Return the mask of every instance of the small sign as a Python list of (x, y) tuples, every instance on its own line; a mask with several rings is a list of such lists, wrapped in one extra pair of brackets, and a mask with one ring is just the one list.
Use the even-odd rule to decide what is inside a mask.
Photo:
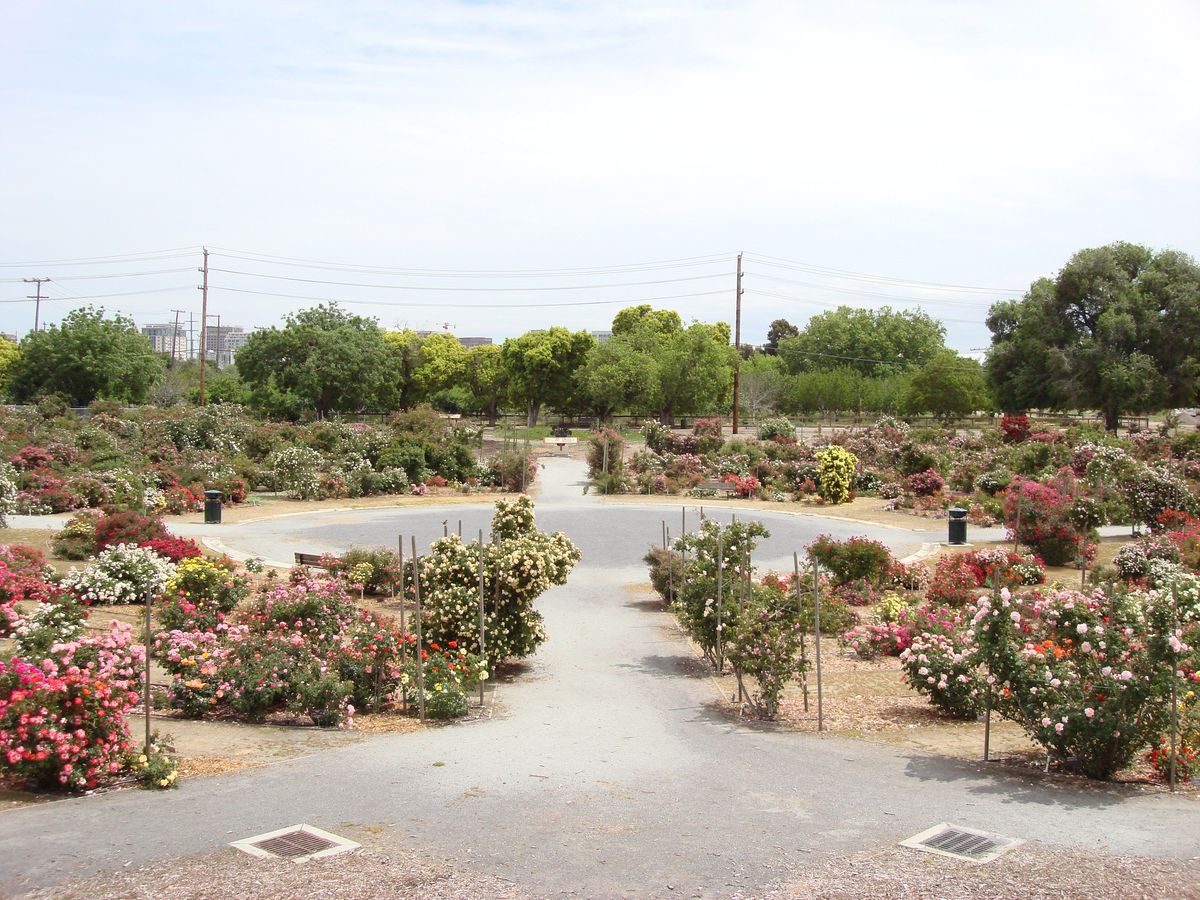
[(544, 438), (544, 442), (548, 444), (556, 444), (560, 446), (560, 448), (565, 445), (578, 443), (578, 439), (574, 437), (554, 437), (552, 436)]

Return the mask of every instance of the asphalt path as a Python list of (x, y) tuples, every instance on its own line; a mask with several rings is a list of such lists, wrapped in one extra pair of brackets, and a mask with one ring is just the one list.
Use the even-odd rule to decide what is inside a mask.
[[(983, 828), (1055, 847), (1109, 854), (1187, 857), (1200, 855), (1195, 802), (1113, 786), (1088, 785), (987, 771), (983, 766), (842, 738), (794, 734), (732, 723), (711, 711), (714, 684), (687, 664), (693, 654), (664, 613), (631, 588), (646, 579), (641, 556), (679, 509), (607, 506), (583, 493), (579, 463), (550, 459), (544, 473), (537, 515), (542, 528), (562, 528), (583, 548), (584, 558), (567, 583), (539, 600), (550, 637), (522, 675), (500, 689), (503, 712), (491, 721), (372, 738), (360, 744), (255, 770), (192, 781), (167, 794), (127, 791), (0, 812), (0, 894), (99, 870), (214, 850), (227, 842), (304, 821), (333, 831), (356, 826), (379, 828), (378, 841), (449, 856), (545, 895), (570, 892), (583, 896), (722, 896), (768, 884), (824, 857), (892, 844), (941, 821)], [(221, 541), (251, 555), (290, 559), (290, 549), (339, 550), (355, 543), (394, 543), (397, 534), (441, 535), (442, 521), (471, 535), (486, 524), (486, 509), (455, 507), (441, 511), (365, 511), (251, 523), (222, 530)], [(753, 513), (774, 531), (759, 559), (781, 565), (813, 535), (867, 533), (887, 541), (898, 552), (912, 552), (927, 538), (921, 534), (771, 513)]]

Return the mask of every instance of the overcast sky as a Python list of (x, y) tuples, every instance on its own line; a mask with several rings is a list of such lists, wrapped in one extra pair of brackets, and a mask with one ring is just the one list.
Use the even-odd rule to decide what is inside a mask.
[[(987, 346), (986, 306), (1057, 270), (1075, 250), (1120, 239), (1200, 252), (1200, 5), (1193, 2), (628, 2), (42, 2), (0, 2), (0, 301), (23, 300), (26, 277), (49, 276), (43, 323), (89, 299), (146, 323), (199, 313), (199, 246), (213, 247), (210, 308), (225, 324), (266, 325), (326, 297), (382, 322), (502, 338), (551, 323), (598, 330), (625, 302), (645, 298), (699, 320), (732, 319), (734, 253), (747, 251), (743, 339), (761, 343), (771, 319), (797, 322), (837, 305), (914, 307), (946, 320), (950, 345), (962, 350)], [(23, 333), (33, 328), (33, 303), (0, 302), (0, 330)], [(120, 255), (129, 259), (77, 266), (61, 260)], [(433, 277), (415, 270), (493, 273)], [(912, 282), (1012, 291), (942, 289)]]

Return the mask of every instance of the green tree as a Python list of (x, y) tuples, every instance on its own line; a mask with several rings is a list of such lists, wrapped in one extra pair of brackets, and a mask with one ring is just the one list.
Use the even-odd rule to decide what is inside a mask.
[(490, 425), (495, 427), (499, 405), (507, 389), (506, 375), (502, 362), (502, 353), (500, 345), (488, 344), (471, 348), (468, 355), (465, 377), (465, 382), (472, 395), (476, 410), (486, 414)]
[(740, 398), (743, 409), (752, 417), (758, 417), (777, 408), (782, 396), (785, 382), (784, 367), (778, 356), (768, 354), (769, 353), (756, 354), (742, 363), (740, 371)]
[(767, 333), (767, 342), (762, 346), (763, 353), (774, 356), (778, 353), (780, 341), (786, 338), (799, 336), (799, 329), (787, 320), (782, 318), (772, 321)]
[(422, 399), (428, 399), (437, 392), (461, 385), (465, 379), (469, 356), (468, 351), (454, 335), (443, 333), (434, 333), (426, 337), (421, 345), (413, 375), (417, 391)]
[[(606, 420), (619, 410), (642, 412), (654, 406), (659, 388), (658, 363), (653, 354), (643, 345), (647, 336), (642, 329), (617, 333), (614, 328), (614, 336), (607, 341), (596, 345), (589, 353), (586, 361), (577, 374), (579, 389), (589, 409), (601, 420)], [(649, 331), (658, 334), (651, 325)]]
[(72, 311), (61, 323), (27, 335), (20, 344), (20, 355), (11, 370), (10, 392), (17, 402), (25, 402), (41, 395), (60, 394), (75, 406), (85, 406), (97, 398), (132, 403), (143, 402), (149, 388), (163, 367), (163, 360), (154, 353), (148, 339), (138, 332), (132, 320), (121, 315), (106, 319), (103, 310), (89, 307)]
[(993, 335), (987, 368), (1000, 408), (1013, 412), (1030, 408), (1094, 408), (1102, 411), (1107, 429), (1116, 430), (1121, 413), (1153, 411), (1167, 405), (1194, 404), (1200, 365), (1200, 268), (1194, 259), (1176, 251), (1153, 252), (1144, 246), (1120, 242), (1077, 252), (1053, 279), (1043, 278), (1033, 283), (1021, 301), (1004, 301), (993, 306), (986, 322)]
[(950, 349), (938, 353), (911, 374), (905, 398), (905, 406), (910, 413), (927, 413), (947, 420), (967, 415), (986, 406), (988, 402), (986, 378), (983, 366), (976, 360), (961, 356)]
[(421, 361), (421, 351), (425, 341), (412, 329), (404, 329), (400, 331), (384, 331), (384, 338), (391, 352), (392, 366), (391, 380), (395, 403), (400, 409), (408, 410), (421, 401), (421, 393), (418, 387), (415, 373)]
[(613, 336), (627, 335), (648, 330), (664, 335), (676, 333), (682, 329), (682, 321), (678, 313), (673, 310), (656, 310), (647, 303), (623, 309), (617, 313), (613, 320), (612, 327)]
[(5, 338), (0, 338), (0, 394), (7, 392), (10, 381), (20, 357), (20, 349), (16, 343)]
[(565, 328), (556, 326), (546, 330), (535, 330), (504, 342), (501, 349), (501, 358), (512, 400), (525, 408), (528, 426), (536, 426), (541, 406), (565, 407), (571, 404), (575, 387), (575, 373), (584, 362), (595, 341), (587, 332), (571, 332)]
[(373, 320), (351, 315), (330, 303), (291, 314), (283, 327), (253, 332), (234, 360), (240, 378), (251, 391), (251, 403), (263, 411), (294, 418), (311, 412), (321, 419), (331, 413), (390, 408), (396, 396), (394, 385), (395, 353)]
[(737, 352), (730, 344), (730, 329), (727, 323), (697, 323), (666, 336), (655, 355), (658, 365), (658, 380), (657, 403), (662, 424), (672, 425), (676, 412), (699, 414), (712, 413), (729, 401)]
[(890, 375), (924, 363), (944, 347), (944, 327), (925, 313), (918, 311), (894, 311), (885, 306), (876, 311), (843, 306), (813, 317), (797, 336), (781, 338), (779, 352), (790, 373), (849, 368), (868, 376)]

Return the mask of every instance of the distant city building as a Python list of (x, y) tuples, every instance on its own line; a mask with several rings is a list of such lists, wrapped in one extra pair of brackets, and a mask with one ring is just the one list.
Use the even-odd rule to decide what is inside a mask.
[(590, 333), (597, 343), (604, 343), (612, 338), (612, 330), (592, 330)]
[(219, 325), (210, 322), (206, 332), (206, 357), (214, 362), (218, 367), (232, 364), (234, 351), (244, 345), (248, 335), (243, 326), (235, 325)]
[[(493, 344), (493, 339), (489, 337), (460, 337), (453, 335), (467, 349), (478, 346)], [(422, 330), (418, 330), (415, 332), (418, 337), (423, 339), (435, 334), (446, 334), (449, 332), (444, 331)]]
[(20, 343), (15, 333), (0, 333), (0, 337), (1, 337), (14, 343)]
[(188, 332), (184, 326), (173, 323), (162, 323), (160, 324), (147, 324), (141, 328), (141, 333), (149, 339), (154, 352), (168, 355), (176, 359), (186, 359), (189, 354)]

